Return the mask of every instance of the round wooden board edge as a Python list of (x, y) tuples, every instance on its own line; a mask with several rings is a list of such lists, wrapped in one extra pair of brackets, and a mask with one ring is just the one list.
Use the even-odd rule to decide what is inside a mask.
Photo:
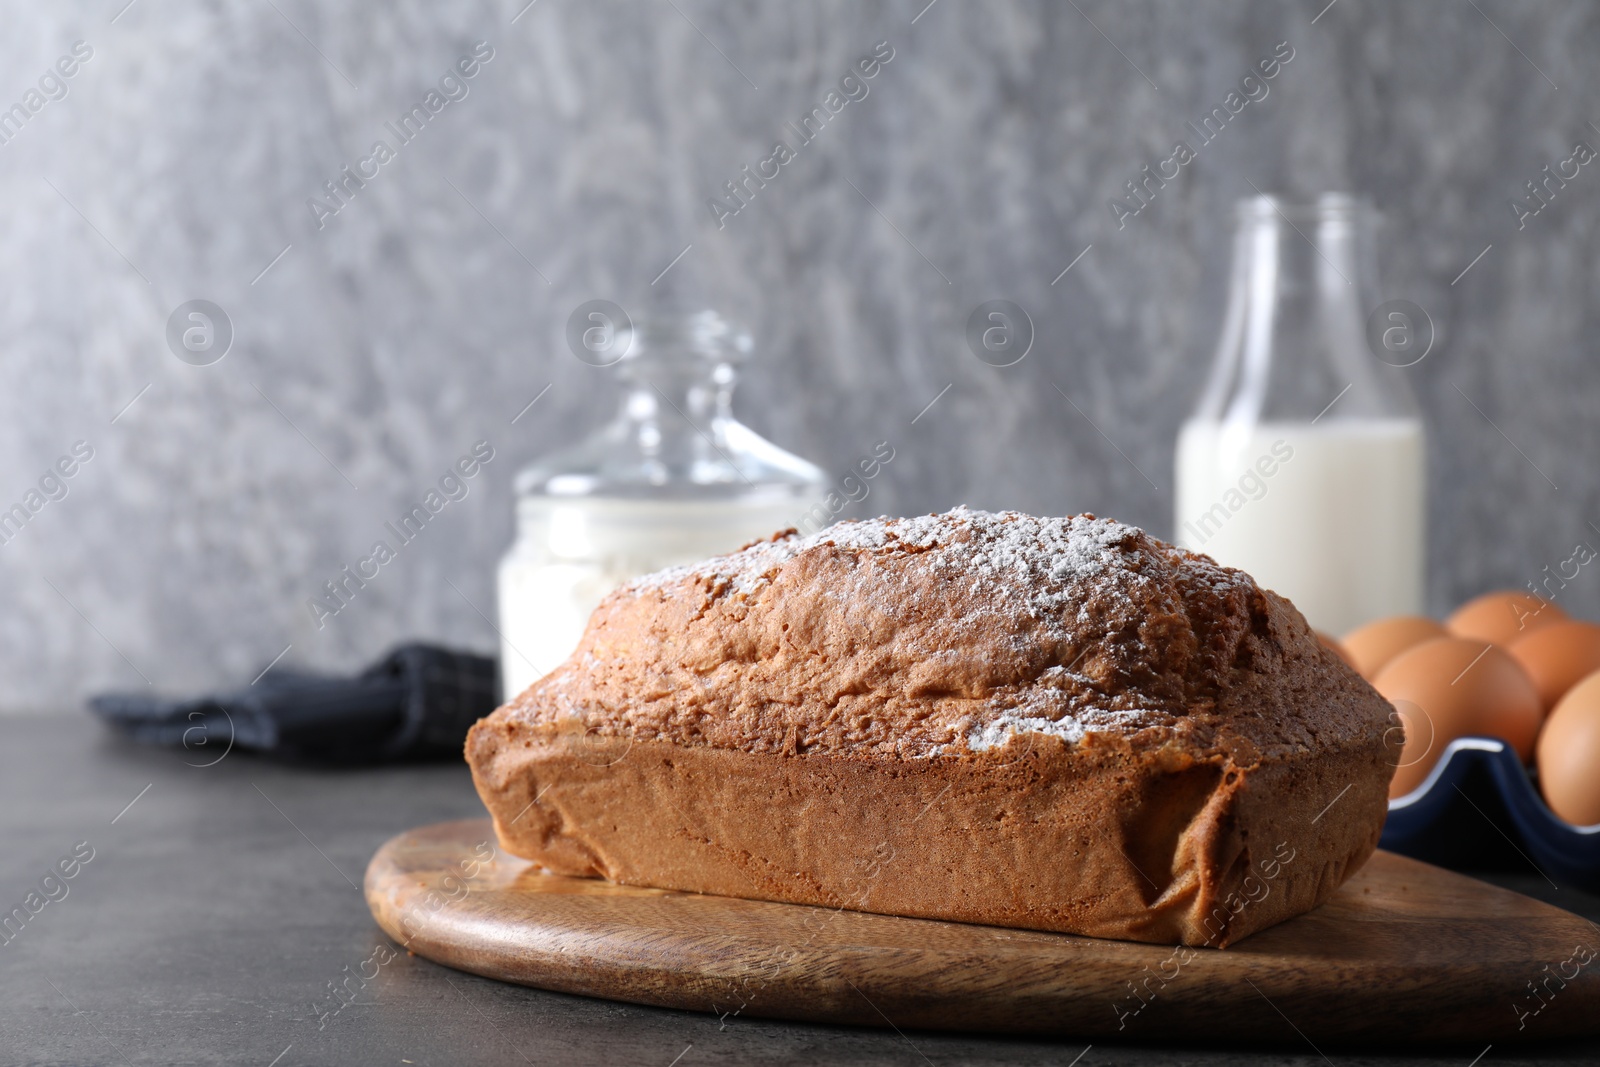
[[(500, 850), (489, 819), (483, 818), (432, 824), (399, 833), (380, 846), (367, 867), (364, 892), (376, 923), (402, 947), (442, 965), (484, 977), (558, 992), (729, 1017), (744, 1016), (832, 1024), (1038, 1036), (1065, 1036), (1274, 1045), (1309, 1040), (1259, 987), (1257, 1001), (1233, 1003), (1220, 1017), (1214, 1004), (1197, 1016), (1179, 1004), (1163, 1003), (1147, 1027), (1112, 1026), (1116, 1014), (1085, 1015), (1057, 994), (1046, 1018), (987, 1017), (970, 1003), (952, 1011), (936, 996), (930, 1010), (891, 1020), (859, 986), (871, 987), (871, 974), (835, 966), (820, 988), (816, 981), (786, 991), (771, 977), (753, 991), (774, 996), (740, 996), (751, 991), (747, 972), (713, 973), (716, 953), (701, 953), (713, 965), (697, 971), (651, 966), (616, 945), (608, 946), (603, 963), (598, 965), (563, 945), (518, 952), (502, 945), (489, 952), (464, 944), (459, 916), (450, 907), (474, 893), (472, 856), (487, 854), (514, 867), (499, 870), (501, 890), (530, 873), (564, 886), (555, 898), (587, 897), (596, 900), (693, 898), (701, 903), (805, 911), (804, 906), (618, 885), (598, 880), (538, 874), (528, 862)], [(1526, 1033), (1493, 1022), (1473, 1011), (1460, 1014), (1454, 1027), (1418, 1025), (1397, 1032), (1373, 1030), (1369, 1019), (1366, 1032), (1315, 1034), (1319, 1045), (1369, 1047), (1377, 1040), (1408, 1047), (1489, 1040), (1499, 1043), (1569, 1038), (1600, 1033), (1600, 972), (1589, 972), (1583, 997), (1567, 996), (1564, 1009)], [(1571, 921), (1573, 930), (1596, 927), (1580, 916), (1465, 876), (1381, 852), (1386, 862), (1515, 901), (1526, 911)], [(839, 912), (857, 919), (982, 931), (1108, 947), (1112, 952), (1177, 951), (1170, 947), (853, 912)], [(398, 858), (423, 847), (453, 856), (456, 882), (446, 897), (438, 892), (450, 879), (424, 880)], [(422, 904), (408, 900), (397, 884), (409, 879)], [(1529, 993), (1527, 1007), (1541, 1014), (1546, 1002)], [(1271, 929), (1240, 943), (1270, 941)], [(1234, 960), (1247, 961), (1250, 951), (1227, 950)], [(1573, 1010), (1581, 999), (1591, 1009), (1587, 1016)], [(1504, 1015), (1512, 1021), (1514, 1005), (1507, 999)], [(1101, 989), (1102, 1005), (1116, 997)], [(1255, 975), (1271, 990), (1266, 973)]]

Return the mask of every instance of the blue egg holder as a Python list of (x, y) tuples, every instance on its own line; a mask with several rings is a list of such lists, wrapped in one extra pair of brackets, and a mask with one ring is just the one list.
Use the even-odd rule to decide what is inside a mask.
[(1562, 821), (1549, 809), (1515, 751), (1500, 739), (1470, 736), (1452, 741), (1425, 781), (1409, 795), (1391, 800), (1380, 842), (1382, 848), (1450, 868), (1471, 871), (1535, 870), (1554, 882), (1593, 892), (1600, 891), (1600, 825), (1577, 827)]

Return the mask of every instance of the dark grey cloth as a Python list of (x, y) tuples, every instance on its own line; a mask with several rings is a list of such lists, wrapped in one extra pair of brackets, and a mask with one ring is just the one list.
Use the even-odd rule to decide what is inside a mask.
[(342, 763), (363, 763), (460, 757), (467, 729), (497, 705), (497, 662), (492, 658), (421, 644), (402, 645), (354, 677), (321, 675), (275, 666), (252, 684), (230, 693), (174, 700), (138, 693), (103, 694), (90, 699), (90, 709), (120, 732), (142, 743), (180, 747), (202, 759), (219, 758), (233, 747), (299, 760)]

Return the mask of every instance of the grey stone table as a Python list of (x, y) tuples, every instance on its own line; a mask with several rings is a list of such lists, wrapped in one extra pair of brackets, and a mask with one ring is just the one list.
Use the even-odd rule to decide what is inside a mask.
[[(1031, 1040), (789, 1024), (654, 1009), (524, 989), (455, 972), (401, 953), (381, 967), (359, 997), (333, 1015), (328, 984), (360, 970), (387, 941), (370, 919), (358, 887), (368, 858), (384, 839), (412, 825), (481, 813), (464, 765), (333, 772), (280, 767), (236, 752), (208, 767), (216, 753), (148, 750), (109, 737), (84, 714), (0, 722), (0, 914), (22, 904), (64, 857), (73, 878), (46, 882), (51, 899), (0, 947), (0, 1064), (242, 1064), (277, 1067), (311, 1064), (621, 1064), (671, 1065), (800, 1063), (1105, 1065), (1110, 1064), (1470, 1064), (1481, 1048), (1445, 1049), (1416, 1057), (1393, 1049), (1315, 1051), (1285, 1026), (1279, 1045), (1253, 1050)], [(1600, 1062), (1600, 1044), (1490, 1048), (1480, 1065)], [(1529, 878), (1499, 880), (1599, 919), (1600, 901)]]

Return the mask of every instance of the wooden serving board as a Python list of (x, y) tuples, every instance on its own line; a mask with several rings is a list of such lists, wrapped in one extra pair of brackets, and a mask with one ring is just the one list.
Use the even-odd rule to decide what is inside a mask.
[(1587, 920), (1504, 889), (1381, 851), (1323, 907), (1222, 950), (1186, 949), (639, 888), (541, 873), (498, 850), (487, 819), (439, 824), (398, 835), (378, 850), (366, 873), (366, 898), (379, 925), (402, 945), (438, 963), (485, 976), (557, 991), (712, 1013), (878, 1026), (1220, 1041), (1436, 1043), (1542, 1039), (1600, 1032), (1600, 931)]

